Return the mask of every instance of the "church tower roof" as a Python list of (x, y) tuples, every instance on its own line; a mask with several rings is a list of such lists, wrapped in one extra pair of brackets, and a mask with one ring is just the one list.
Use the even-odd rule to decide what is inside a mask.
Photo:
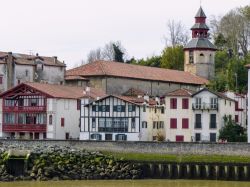
[(216, 48), (209, 40), (209, 35), (208, 30), (209, 32), (209, 28), (206, 24), (206, 16), (202, 8), (201, 6), (195, 16), (195, 23), (192, 27), (191, 29), (192, 31), (192, 38), (184, 48), (184, 50), (187, 49), (205, 49), (216, 50)]
[(203, 18), (201, 17), (206, 18), (206, 16), (202, 8), (203, 7), (200, 7), (195, 17), (196, 18)]

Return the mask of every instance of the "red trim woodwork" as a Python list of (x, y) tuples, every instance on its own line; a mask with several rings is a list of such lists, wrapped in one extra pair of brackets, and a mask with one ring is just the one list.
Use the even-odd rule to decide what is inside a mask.
[(38, 124), (40, 125), (36, 124), (32, 125), (32, 124), (25, 125), (21, 124), (15, 125), (10, 124), (6, 125), (8, 124), (3, 124), (3, 129), (2, 127), (3, 132), (46, 132), (47, 126), (46, 128), (46, 124)]

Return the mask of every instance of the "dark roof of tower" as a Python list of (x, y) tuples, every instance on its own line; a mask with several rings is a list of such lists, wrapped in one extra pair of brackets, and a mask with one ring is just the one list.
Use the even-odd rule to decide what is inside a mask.
[(194, 48), (211, 49), (216, 50), (216, 47), (206, 38), (194, 38), (188, 42), (188, 44), (183, 48), (186, 49)]
[(198, 17), (202, 17), (206, 18), (206, 16), (202, 8), (203, 7), (200, 7), (195, 17), (198, 18)]
[(204, 23), (196, 23), (192, 26), (191, 30), (194, 29), (204, 29), (209, 30), (209, 27)]

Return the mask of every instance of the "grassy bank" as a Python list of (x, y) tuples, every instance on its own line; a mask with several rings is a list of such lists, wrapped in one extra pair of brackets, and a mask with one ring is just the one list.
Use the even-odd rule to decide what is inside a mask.
[(105, 154), (109, 154), (113, 156), (118, 159), (121, 159), (129, 161), (136, 161), (149, 162), (153, 161), (164, 162), (176, 162), (180, 163), (185, 162), (194, 162), (199, 163), (203, 162), (210, 163), (250, 163), (250, 156), (238, 156), (218, 155), (172, 155), (168, 154), (148, 153), (127, 153), (107, 152), (102, 152)]

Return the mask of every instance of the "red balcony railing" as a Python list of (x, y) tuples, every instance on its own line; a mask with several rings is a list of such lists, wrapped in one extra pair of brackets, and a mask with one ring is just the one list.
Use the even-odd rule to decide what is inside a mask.
[(3, 124), (3, 126), (2, 131), (5, 132), (46, 132), (46, 124), (16, 124), (14, 125), (10, 124), (6, 125), (8, 124)]
[(12, 112), (18, 112), (16, 111), (23, 112), (45, 112), (46, 110), (46, 106), (4, 106), (3, 109), (3, 111)]

